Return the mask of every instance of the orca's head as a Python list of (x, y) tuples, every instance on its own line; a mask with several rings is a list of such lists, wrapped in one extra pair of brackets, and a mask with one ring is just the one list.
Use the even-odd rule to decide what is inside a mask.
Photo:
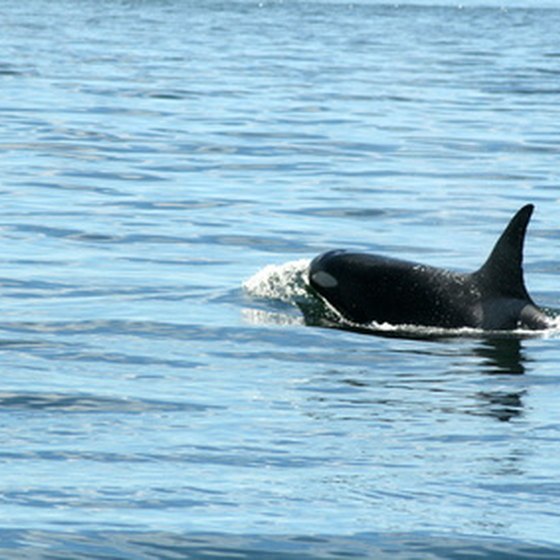
[[(417, 307), (417, 295), (421, 289), (418, 283), (419, 279), (416, 265), (399, 260), (342, 250), (335, 250), (321, 254), (312, 261), (309, 268), (309, 285), (316, 293), (348, 321), (360, 324), (366, 324), (374, 321), (395, 323), (416, 320), (415, 316), (411, 318), (410, 309)], [(412, 282), (412, 289), (408, 290), (407, 285), (408, 281)]]
[(325, 299), (335, 307), (339, 308), (341, 293), (341, 272), (340, 267), (341, 261), (341, 257), (346, 252), (342, 250), (334, 250), (322, 254), (316, 257), (310, 264), (308, 276), (309, 283), (313, 290)]

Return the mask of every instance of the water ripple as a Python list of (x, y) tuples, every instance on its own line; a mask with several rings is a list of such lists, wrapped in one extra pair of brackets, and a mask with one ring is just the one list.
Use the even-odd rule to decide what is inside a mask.
[(64, 413), (109, 413), (136, 414), (148, 412), (183, 412), (187, 413), (207, 410), (206, 406), (185, 402), (178, 402), (154, 400), (104, 397), (97, 395), (80, 395), (60, 393), (24, 392), (26, 393), (0, 392), (0, 413), (16, 410), (22, 410)]
[[(341, 535), (289, 535), (193, 533), (189, 534), (148, 531), (123, 530), (89, 531), (76, 535), (55, 531), (27, 531), (4, 529), (1, 534), (0, 552), (8, 556), (16, 549), (28, 550), (32, 560), (61, 560), (78, 555), (83, 560), (110, 557), (116, 557), (126, 560), (141, 558), (200, 560), (211, 558), (219, 558), (225, 560), (259, 560), (263, 559), (288, 560), (310, 560), (346, 558), (358, 558), (376, 560), (410, 560), (421, 557), (426, 560), (446, 560), (457, 557), (476, 558), (483, 560), (496, 560), (500, 559), (523, 560), (530, 558), (545, 560), (556, 560), (559, 551), (553, 546), (488, 538), (484, 539), (468, 536), (427, 536), (421, 533), (410, 533), (402, 532), (397, 534), (365, 533), (347, 536)], [(186, 506), (195, 506), (197, 501), (191, 501)]]
[[(0, 466), (1, 557), (39, 558), (206, 558), (341, 558), (557, 557), (558, 387), (556, 335), (506, 340), (479, 336), (395, 338), (319, 328), (300, 278), (306, 262), (328, 247), (353, 247), (463, 270), (480, 263), (507, 217), (522, 203), (537, 204), (526, 247), (527, 278), (537, 299), (558, 308), (557, 266), (559, 49), (560, 9), (498, 7), (499, 0), (427, 3), (227, 1), (85, 2), (32, 0), (2, 4), (0, 133), (0, 237), (2, 241), (0, 348)], [(263, 267), (302, 259), (294, 283), (281, 283), (276, 274), (242, 292), (241, 283)]]

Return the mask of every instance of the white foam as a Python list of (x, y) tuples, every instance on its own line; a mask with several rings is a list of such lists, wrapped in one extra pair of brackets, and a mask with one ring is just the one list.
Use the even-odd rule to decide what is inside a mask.
[(362, 325), (350, 324), (351, 328), (358, 328), (364, 331), (369, 331), (373, 334), (377, 333), (382, 334), (390, 334), (425, 338), (445, 338), (449, 337), (476, 338), (482, 337), (487, 338), (521, 338), (544, 337), (554, 337), (560, 335), (560, 326), (555, 321), (554, 325), (545, 329), (537, 330), (522, 328), (517, 328), (513, 330), (487, 330), (479, 328), (467, 327), (450, 328), (405, 324), (399, 324), (379, 323), (373, 322), (366, 325)]
[(244, 308), (242, 312), (244, 320), (251, 324), (262, 325), (272, 325), (285, 327), (297, 325), (300, 326), (305, 324), (303, 316), (296, 316), (285, 313), (271, 312), (258, 309)]
[(243, 288), (250, 296), (254, 297), (279, 300), (292, 303), (298, 298), (307, 297), (307, 282), (306, 277), (310, 261), (307, 258), (302, 260), (292, 261), (279, 265), (268, 265), (256, 273), (243, 284)]

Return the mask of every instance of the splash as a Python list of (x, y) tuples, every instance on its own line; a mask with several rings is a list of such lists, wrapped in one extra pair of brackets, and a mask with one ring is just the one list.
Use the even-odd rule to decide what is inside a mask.
[(243, 309), (243, 315), (246, 321), (255, 324), (262, 324), (279, 326), (302, 325), (317, 325), (322, 324), (322, 318), (328, 315), (326, 308), (326, 303), (313, 293), (307, 281), (307, 276), (310, 260), (304, 259), (277, 265), (268, 265), (244, 282), (243, 287), (245, 292), (251, 299), (251, 306)]
[(295, 303), (299, 300), (309, 298), (307, 278), (307, 272), (310, 262), (307, 258), (302, 260), (292, 261), (279, 265), (268, 265), (248, 279), (243, 285), (243, 287), (247, 294), (253, 297), (272, 300), (277, 300), (288, 303)]

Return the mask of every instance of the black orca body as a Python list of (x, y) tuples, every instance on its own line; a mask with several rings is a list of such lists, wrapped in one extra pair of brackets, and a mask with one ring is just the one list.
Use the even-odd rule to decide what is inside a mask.
[(371, 323), (451, 328), (465, 327), (492, 330), (510, 330), (518, 328), (543, 329), (551, 326), (552, 320), (534, 304), (525, 287), (522, 268), (523, 248), (527, 226), (534, 208), (533, 205), (526, 205), (518, 211), (502, 234), (484, 265), (475, 273), (459, 273), (411, 262), (379, 256), (338, 250), (327, 252), (313, 259), (309, 271), (309, 282), (312, 288), (346, 319), (354, 324), (363, 325)]

